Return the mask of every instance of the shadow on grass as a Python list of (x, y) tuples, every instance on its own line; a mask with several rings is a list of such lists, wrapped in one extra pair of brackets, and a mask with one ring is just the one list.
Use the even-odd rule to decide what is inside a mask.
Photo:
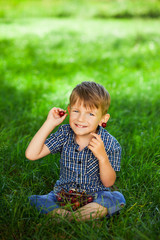
[[(1, 98), (0, 105), (1, 112), (0, 119), (1, 124), (5, 127), (7, 127), (9, 123), (13, 122), (17, 123), (15, 124), (20, 127), (20, 123), (22, 123), (23, 125), (24, 120), (23, 116), (23, 112), (26, 112), (30, 110), (31, 105), (31, 101), (30, 101), (33, 96), (32, 95), (29, 91), (27, 92), (22, 92), (18, 91), (15, 87), (10, 86), (3, 82), (2, 84), (1, 82), (0, 94)], [(29, 119), (28, 120), (25, 116), (25, 121), (28, 121)]]
[[(27, 203), (27, 198), (28, 192), (35, 192), (42, 194), (52, 188), (50, 182), (54, 183), (53, 176), (58, 178), (58, 173), (56, 169), (52, 170), (52, 168), (57, 168), (50, 161), (46, 162), (42, 160), (42, 162), (36, 162), (36, 166), (32, 164), (32, 166), (22, 160), (26, 146), (25, 136), (31, 133), (34, 128), (39, 128), (41, 124), (36, 121), (34, 114), (30, 114), (30, 111), (33, 107), (33, 97), (40, 98), (39, 90), (35, 88), (33, 92), (17, 90), (15, 87), (9, 86), (3, 81), (0, 88), (1, 98), (1, 103), (0, 107), (3, 114), (1, 115), (2, 129), (1, 142), (5, 146), (7, 140), (8, 149), (1, 152), (1, 157), (5, 160), (3, 166), (1, 166), (1, 186), (2, 192), (1, 211), (1, 218), (3, 219), (2, 230), (3, 236), (21, 238), (22, 234), (29, 237), (34, 234), (35, 237), (41, 235), (40, 232), (35, 232), (36, 225), (40, 222), (47, 221), (36, 216)], [(138, 154), (141, 161), (135, 163), (126, 157), (125, 167), (123, 165), (123, 174), (124, 182), (126, 177), (132, 179), (127, 183), (129, 189), (133, 190), (134, 186), (145, 190), (148, 195), (151, 192), (150, 187), (156, 180), (151, 177), (147, 172), (150, 167), (149, 163), (142, 168), (142, 160), (145, 164), (147, 160), (142, 158), (142, 145), (145, 152), (147, 148), (151, 152), (150, 158), (153, 153), (157, 149), (156, 140), (151, 133), (155, 131), (159, 121), (158, 101), (152, 102), (148, 100), (143, 101), (138, 98), (133, 100), (127, 99), (122, 95), (112, 102), (113, 111), (119, 109), (115, 118), (111, 122), (110, 130), (112, 134), (122, 142), (123, 147), (128, 148), (128, 154)], [(47, 236), (61, 236), (67, 236), (72, 238), (72, 234), (76, 236), (73, 227), (84, 237), (85, 230), (79, 229), (83, 226), (73, 224), (72, 227), (67, 224), (57, 226), (53, 224), (53, 229), (49, 231), (48, 227), (44, 227), (40, 230)], [(110, 220), (110, 229), (107, 228), (105, 234), (103, 222), (102, 227), (101, 236), (104, 237), (117, 224), (122, 224), (125, 213), (119, 220), (115, 218), (114, 223)], [(136, 200), (136, 193), (139, 198), (144, 194), (138, 191), (131, 195), (132, 197), (125, 195), (131, 202), (127, 204), (134, 204)], [(20, 135), (22, 140), (24, 137), (24, 142), (19, 145), (18, 155), (16, 157), (16, 152), (14, 148)], [(137, 205), (136, 212), (126, 213), (126, 217), (137, 217), (138, 207)], [(154, 204), (158, 205), (158, 192), (151, 194), (154, 198)], [(95, 233), (98, 237), (99, 232), (98, 228), (94, 228), (90, 235), (94, 236)], [(125, 188), (124, 183), (119, 183), (121, 187)], [(124, 189), (124, 194), (128, 193), (128, 189)], [(148, 142), (148, 137), (155, 141)], [(145, 188), (150, 181), (149, 189)], [(150, 126), (148, 129), (148, 118), (150, 122)], [(144, 176), (147, 181), (144, 186)], [(93, 229), (90, 223), (87, 227)], [(128, 147), (131, 143), (133, 150)], [(150, 209), (151, 211), (155, 208), (153, 206)], [(135, 167), (133, 172), (131, 166)], [(30, 125), (30, 131), (27, 130)], [(155, 168), (152, 173), (155, 173)], [(142, 173), (139, 176), (138, 172)], [(149, 200), (152, 201), (152, 196)], [(26, 233), (26, 228), (29, 231)], [(144, 134), (140, 135), (142, 131)], [(6, 132), (3, 130), (6, 128)], [(63, 227), (63, 233), (61, 232)]]

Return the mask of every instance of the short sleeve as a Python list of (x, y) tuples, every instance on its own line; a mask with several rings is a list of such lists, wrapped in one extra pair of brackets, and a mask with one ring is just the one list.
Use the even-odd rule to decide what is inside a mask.
[(45, 144), (49, 149), (52, 154), (56, 153), (61, 152), (64, 142), (66, 138), (66, 135), (63, 128), (63, 124), (62, 126), (60, 126), (57, 132), (51, 134), (49, 138), (46, 139)]
[(114, 142), (114, 143), (110, 149), (107, 153), (109, 160), (112, 166), (115, 171), (120, 171), (121, 154), (121, 152), (122, 150), (120, 144), (118, 142)]

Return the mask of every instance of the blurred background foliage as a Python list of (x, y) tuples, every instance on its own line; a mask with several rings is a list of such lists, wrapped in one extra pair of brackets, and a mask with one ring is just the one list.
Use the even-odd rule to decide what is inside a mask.
[(160, 0), (86, 0), (88, 1), (82, 0), (22, 0), (0, 0), (0, 18), (12, 18), (35, 17), (71, 17), (94, 18), (133, 18), (137, 17), (150, 18), (160, 18)]
[[(158, 240), (160, 221), (160, 196), (159, 192), (160, 186), (160, 150), (159, 145), (160, 135), (160, 78), (160, 0), (68, 0), (64, 1), (38, 0), (34, 1), (28, 0), (0, 0), (0, 143), (0, 160), (0, 239), (6, 240), (49, 239), (79, 239), (88, 240), (92, 239), (141, 240)], [(63, 221), (61, 225), (54, 221), (50, 221), (45, 217), (39, 217), (38, 212), (30, 206), (27, 197), (33, 194), (46, 194), (51, 190), (59, 176), (59, 155), (50, 155), (40, 161), (30, 162), (25, 158), (25, 150), (30, 140), (44, 122), (49, 111), (54, 105), (66, 109), (68, 104), (68, 99), (73, 87), (82, 81), (91, 81), (93, 80), (104, 85), (111, 95), (111, 106), (109, 110), (111, 117), (107, 125), (107, 130), (118, 139), (123, 149), (122, 154), (121, 171), (118, 176), (116, 184), (125, 196), (127, 204), (119, 216), (109, 220), (105, 219), (93, 227), (91, 223), (70, 223)], [(42, 223), (39, 230), (37, 230), (38, 223)], [(64, 123), (69, 123), (67, 117)]]

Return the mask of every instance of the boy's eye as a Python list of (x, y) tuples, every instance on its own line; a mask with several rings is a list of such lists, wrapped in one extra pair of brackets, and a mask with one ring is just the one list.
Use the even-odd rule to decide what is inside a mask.
[(94, 114), (93, 113), (89, 113), (90, 116), (94, 116)]
[(78, 110), (73, 110), (73, 112), (78, 112)]

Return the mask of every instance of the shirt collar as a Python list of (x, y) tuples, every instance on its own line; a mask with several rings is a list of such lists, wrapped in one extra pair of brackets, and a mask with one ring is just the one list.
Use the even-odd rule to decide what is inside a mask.
[[(75, 137), (75, 135), (71, 127), (70, 126), (71, 137), (70, 141), (73, 143), (74, 143), (75, 146), (78, 151), (79, 146), (76, 142)], [(99, 126), (98, 127), (98, 133), (96, 134), (101, 135), (102, 140), (103, 138), (105, 129), (104, 131), (103, 127)]]
[(100, 135), (102, 140), (104, 140), (105, 135), (105, 131), (106, 131), (102, 126), (98, 126), (98, 133), (96, 134)]
[(71, 134), (70, 141), (71, 145), (73, 143), (75, 147), (76, 150), (78, 150), (79, 146), (76, 142), (75, 137), (75, 135), (71, 127), (70, 128), (70, 132)]
[(98, 133), (96, 134), (100, 135), (103, 135), (103, 128), (100, 126), (98, 126)]

